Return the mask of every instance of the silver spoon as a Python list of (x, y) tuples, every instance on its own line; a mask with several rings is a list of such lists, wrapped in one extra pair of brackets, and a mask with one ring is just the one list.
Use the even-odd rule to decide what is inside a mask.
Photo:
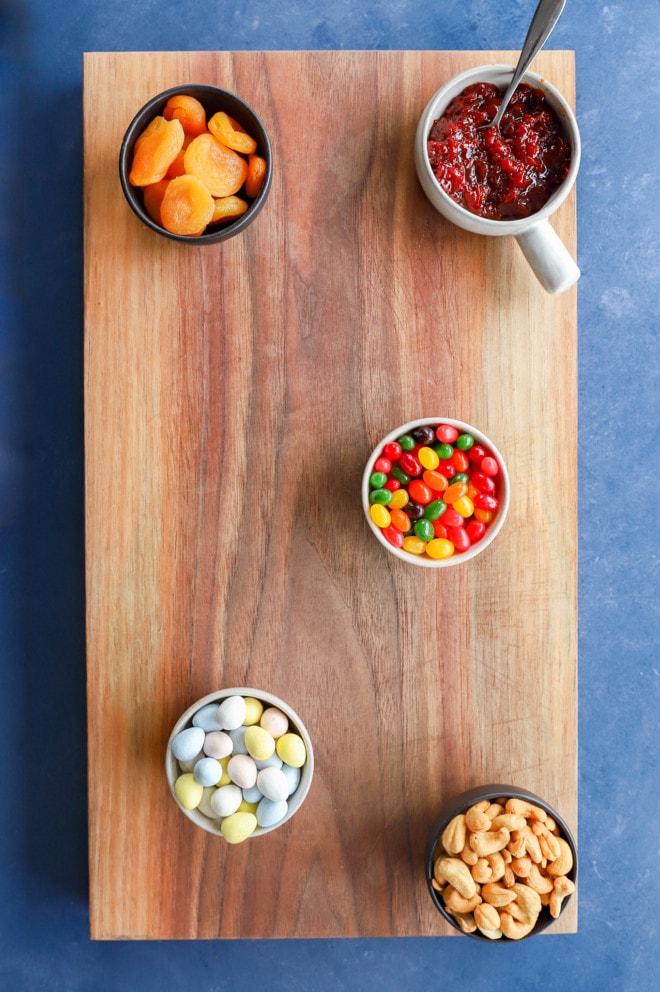
[(499, 127), (503, 115), (523, 75), (548, 38), (556, 24), (565, 6), (566, 0), (540, 0), (533, 17), (511, 82), (503, 97), (502, 102), (495, 117), (489, 126)]

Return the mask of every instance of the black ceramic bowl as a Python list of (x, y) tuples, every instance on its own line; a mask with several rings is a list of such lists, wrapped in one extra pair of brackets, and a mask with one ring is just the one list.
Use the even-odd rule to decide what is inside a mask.
[[(217, 86), (201, 84), (189, 85), (182, 84), (156, 95), (141, 108), (131, 122), (122, 141), (119, 158), (119, 175), (124, 194), (129, 205), (139, 219), (154, 232), (169, 239), (193, 245), (213, 244), (227, 240), (245, 230), (255, 219), (263, 207), (270, 189), (272, 177), (272, 153), (270, 141), (264, 125), (254, 110), (238, 96)], [(128, 179), (131, 168), (136, 140), (152, 120), (163, 112), (169, 98), (178, 94), (186, 94), (194, 97), (204, 106), (208, 119), (217, 112), (223, 111), (236, 120), (257, 142), (257, 152), (267, 163), (266, 177), (258, 195), (250, 204), (248, 210), (234, 221), (208, 228), (206, 232), (195, 237), (172, 233), (154, 221), (144, 207), (142, 189), (131, 185)]]
[[(570, 847), (573, 858), (572, 868), (567, 872), (567, 876), (575, 885), (577, 876), (577, 855), (576, 846), (572, 833), (563, 818), (544, 800), (530, 791), (509, 785), (489, 784), (471, 789), (451, 799), (445, 804), (436, 818), (429, 832), (425, 853), (425, 873), (428, 889), (435, 907), (449, 924), (460, 933), (475, 939), (492, 943), (511, 943), (520, 942), (503, 936), (498, 941), (483, 935), (478, 929), (469, 933), (462, 929), (457, 920), (446, 908), (441, 894), (433, 885), (434, 865), (437, 858), (443, 852), (441, 841), (443, 832), (452, 819), (483, 800), (494, 802), (500, 798), (514, 798), (524, 800), (542, 808), (554, 819), (560, 834)], [(523, 939), (527, 939), (543, 931), (557, 921), (549, 911), (548, 906), (543, 906), (533, 929)], [(565, 896), (561, 905), (560, 917), (571, 898), (570, 894)]]

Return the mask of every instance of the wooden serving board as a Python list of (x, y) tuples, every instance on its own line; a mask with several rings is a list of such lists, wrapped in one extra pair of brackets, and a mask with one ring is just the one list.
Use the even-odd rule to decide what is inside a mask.
[[(577, 827), (576, 466), (576, 291), (550, 298), (537, 283), (513, 240), (474, 237), (449, 225), (430, 207), (415, 178), (413, 142), (417, 121), (432, 93), (450, 76), (475, 64), (514, 61), (515, 52), (93, 53), (84, 59), (85, 332), (86, 495), (91, 933), (94, 938), (233, 938), (445, 935), (450, 932), (430, 903), (424, 881), (423, 852), (427, 831), (443, 800), (477, 783), (510, 782), (540, 793)], [(256, 224), (228, 243), (205, 248), (172, 243), (141, 226), (124, 201), (118, 178), (117, 157), (124, 130), (144, 101), (170, 86), (215, 83), (242, 95), (259, 112), (272, 138), (275, 165), (271, 195)], [(195, 827), (174, 806), (164, 776), (164, 748), (175, 719), (196, 699), (218, 688), (239, 685), (271, 690), (297, 709), (314, 739), (316, 770), (310, 793), (299, 814), (282, 829), (234, 848)], [(366, 458), (381, 436), (408, 419), (437, 415), (470, 421), (491, 436), (506, 458), (513, 486), (510, 514), (498, 540), (471, 564), (435, 572), (399, 562), (377, 545), (362, 515), (359, 483)], [(570, 52), (545, 52), (534, 65), (574, 102), (574, 59)], [(552, 222), (572, 252), (576, 246), (575, 200), (572, 195)], [(552, 932), (573, 932), (577, 920), (575, 900)]]

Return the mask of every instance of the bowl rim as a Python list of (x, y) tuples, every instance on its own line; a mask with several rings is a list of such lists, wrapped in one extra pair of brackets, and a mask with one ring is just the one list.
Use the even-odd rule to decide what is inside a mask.
[[(493, 542), (503, 527), (510, 506), (510, 481), (506, 464), (498, 448), (487, 435), (469, 423), (455, 418), (434, 416), (419, 418), (403, 424), (388, 433), (372, 451), (367, 461), (362, 475), (361, 492), (363, 511), (370, 529), (381, 545), (394, 556), (407, 563), (422, 567), (435, 569), (459, 565), (476, 558)], [(434, 425), (447, 424), (473, 435), (477, 441), (487, 447), (497, 458), (503, 482), (500, 503), (495, 521), (488, 528), (484, 537), (465, 552), (442, 559), (431, 559), (424, 555), (416, 556), (393, 546), (383, 537), (380, 529), (371, 520), (368, 501), (369, 481), (374, 463), (379, 456), (384, 445), (420, 426)]]
[(213, 820), (197, 810), (187, 810), (178, 801), (174, 788), (175, 781), (182, 772), (178, 769), (177, 759), (171, 754), (171, 744), (174, 737), (188, 726), (196, 712), (206, 705), (237, 695), (255, 698), (269, 706), (275, 706), (285, 713), (305, 743), (307, 758), (301, 769), (301, 777), (294, 793), (290, 796), (289, 807), (285, 816), (275, 824), (267, 827), (257, 826), (248, 839), (264, 835), (283, 826), (299, 810), (309, 793), (314, 771), (314, 753), (311, 738), (304, 723), (296, 711), (284, 700), (268, 691), (251, 687), (230, 687), (226, 689), (212, 691), (191, 704), (180, 716), (175, 723), (169, 735), (165, 751), (165, 772), (170, 792), (179, 810), (197, 826), (217, 837), (222, 838), (219, 828), (220, 820)]
[(559, 917), (553, 918), (545, 906), (533, 930), (521, 940), (513, 940), (504, 936), (497, 940), (492, 940), (477, 931), (470, 933), (464, 932), (445, 907), (439, 893), (432, 886), (434, 854), (444, 828), (452, 818), (479, 801), (484, 800), (492, 801), (500, 797), (525, 799), (539, 806), (552, 816), (559, 827), (562, 835), (569, 845), (573, 855), (573, 866), (567, 877), (576, 883), (578, 871), (578, 860), (577, 847), (573, 833), (565, 820), (549, 802), (530, 790), (517, 786), (491, 783), (474, 787), (454, 796), (444, 804), (429, 828), (424, 853), (424, 865), (426, 884), (434, 905), (443, 918), (461, 935), (492, 944), (511, 943), (519, 943), (544, 931), (556, 923), (561, 917), (573, 894), (569, 894), (563, 901)]
[(521, 81), (543, 90), (551, 99), (553, 107), (560, 117), (571, 145), (571, 162), (566, 179), (539, 210), (527, 217), (510, 220), (499, 220), (482, 217), (467, 210), (450, 197), (441, 187), (431, 169), (427, 149), (427, 138), (434, 120), (442, 114), (449, 101), (467, 86), (477, 82), (493, 82), (497, 85), (506, 85), (512, 77), (515, 67), (507, 64), (493, 63), (469, 68), (451, 77), (432, 95), (420, 117), (415, 137), (415, 164), (421, 185), (432, 204), (450, 220), (477, 233), (494, 236), (517, 235), (551, 216), (567, 198), (576, 181), (581, 161), (581, 137), (575, 114), (563, 95), (547, 78), (527, 70)]
[[(259, 115), (249, 103), (235, 92), (213, 84), (199, 83), (189, 83), (170, 87), (150, 98), (134, 115), (124, 133), (120, 147), (118, 165), (120, 182), (125, 199), (133, 212), (143, 224), (156, 233), (170, 240), (189, 245), (201, 246), (223, 242), (239, 234), (254, 221), (263, 208), (272, 186), (273, 164), (272, 145), (266, 128)], [(235, 220), (198, 236), (183, 235), (168, 231), (152, 219), (137, 197), (138, 187), (133, 187), (128, 180), (130, 169), (130, 157), (139, 134), (137, 129), (148, 115), (157, 115), (164, 107), (170, 97), (180, 94), (196, 95), (203, 103), (203, 94), (226, 100), (231, 103), (236, 103), (246, 116), (252, 118), (259, 133), (257, 139), (260, 150), (267, 163), (266, 178), (256, 198), (250, 203), (247, 211)]]

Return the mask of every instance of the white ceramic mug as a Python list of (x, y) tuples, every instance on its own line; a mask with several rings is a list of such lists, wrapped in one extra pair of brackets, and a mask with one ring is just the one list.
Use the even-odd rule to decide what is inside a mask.
[(521, 81), (542, 90), (564, 127), (571, 149), (571, 160), (568, 175), (562, 184), (540, 210), (528, 217), (512, 220), (496, 220), (481, 217), (460, 206), (440, 186), (434, 175), (428, 158), (427, 143), (432, 124), (442, 116), (448, 104), (468, 86), (480, 82), (492, 83), (504, 89), (511, 80), (514, 70), (512, 66), (496, 65), (485, 65), (468, 70), (454, 77), (435, 93), (427, 105), (419, 121), (415, 142), (415, 160), (418, 177), (425, 193), (432, 204), (445, 218), (458, 226), (474, 233), (490, 236), (514, 235), (536, 276), (546, 291), (553, 294), (563, 292), (576, 283), (580, 276), (580, 269), (548, 221), (549, 217), (559, 208), (570, 192), (576, 180), (581, 156), (580, 136), (575, 116), (564, 98), (551, 84), (534, 73), (526, 72)]

